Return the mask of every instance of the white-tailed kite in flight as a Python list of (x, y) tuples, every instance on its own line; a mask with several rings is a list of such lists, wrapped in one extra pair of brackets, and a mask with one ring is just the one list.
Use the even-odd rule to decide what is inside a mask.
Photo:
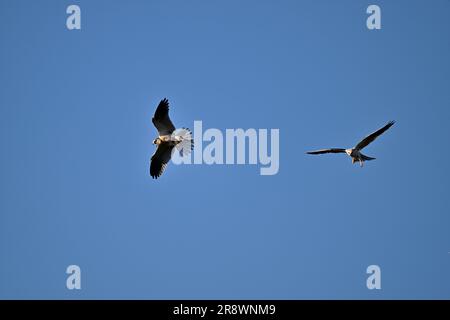
[(325, 149), (307, 152), (307, 154), (318, 155), (316, 154), (335, 153), (345, 153), (352, 158), (352, 163), (359, 161), (361, 168), (363, 165), (364, 161), (374, 160), (376, 158), (369, 157), (365, 155), (360, 152), (361, 150), (372, 142), (379, 136), (389, 129), (393, 124), (394, 126), (395, 121), (391, 121), (383, 127), (369, 135), (359, 142), (354, 148), (344, 149), (337, 148)]
[(187, 128), (176, 130), (175, 127), (169, 117), (169, 102), (165, 97), (159, 104), (152, 119), (154, 125), (158, 131), (158, 137), (153, 140), (153, 144), (157, 145), (157, 149), (151, 158), (150, 169), (150, 176), (155, 179), (161, 176), (171, 158), (174, 147), (179, 150), (181, 155), (187, 154), (193, 149), (193, 141), (191, 133)]

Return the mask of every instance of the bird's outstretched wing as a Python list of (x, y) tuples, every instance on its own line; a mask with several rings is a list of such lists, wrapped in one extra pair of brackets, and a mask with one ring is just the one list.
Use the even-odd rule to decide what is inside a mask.
[(366, 137), (358, 143), (355, 147), (356, 150), (360, 150), (362, 149), (372, 142), (379, 136), (389, 129), (393, 124), (394, 126), (395, 121), (390, 121), (383, 127), (374, 132)]
[(172, 151), (174, 147), (170, 145), (167, 143), (163, 143), (159, 145), (155, 153), (154, 154), (151, 158), (150, 169), (150, 176), (155, 179), (156, 179), (161, 176), (171, 158)]
[(345, 153), (345, 149), (337, 148), (331, 148), (329, 149), (324, 149), (313, 151), (305, 152), (308, 154), (317, 155), (317, 154), (334, 153)]
[(168, 100), (165, 98), (161, 100), (156, 110), (153, 118), (152, 119), (153, 124), (154, 124), (158, 131), (159, 136), (163, 136), (172, 134), (172, 133), (175, 129), (175, 128), (169, 117), (169, 104)]

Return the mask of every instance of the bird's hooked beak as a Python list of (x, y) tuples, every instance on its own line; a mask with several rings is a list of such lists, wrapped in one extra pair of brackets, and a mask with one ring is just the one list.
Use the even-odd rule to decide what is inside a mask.
[(154, 139), (153, 142), (154, 145), (158, 145), (159, 144), (159, 140), (158, 142), (159, 139)]

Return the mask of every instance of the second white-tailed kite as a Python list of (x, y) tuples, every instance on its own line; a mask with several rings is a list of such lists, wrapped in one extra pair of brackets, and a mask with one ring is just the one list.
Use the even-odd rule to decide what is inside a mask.
[(359, 162), (362, 168), (364, 161), (374, 160), (375, 158), (367, 156), (361, 153), (361, 150), (375, 140), (379, 136), (389, 129), (390, 127), (394, 125), (395, 121), (390, 121), (383, 127), (374, 132), (363, 139), (353, 148), (344, 149), (342, 148), (336, 148), (324, 149), (313, 151), (306, 152), (308, 154), (315, 155), (329, 153), (345, 153), (352, 158), (352, 163)]

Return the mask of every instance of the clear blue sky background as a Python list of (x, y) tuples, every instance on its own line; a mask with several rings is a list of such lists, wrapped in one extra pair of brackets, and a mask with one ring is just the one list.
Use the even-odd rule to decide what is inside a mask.
[[(282, 299), (319, 298), (450, 298), (449, 136), (450, 104), (450, 1), (199, 1), (0, 1), (0, 298), (184, 298), (259, 298)], [(149, 120), (161, 98), (170, 98), (172, 119), (177, 126), (193, 126), (193, 120), (202, 120), (205, 128), (280, 128), (280, 172), (274, 176), (260, 176), (258, 166), (170, 165), (159, 181), (149, 178), (148, 167), (156, 132)], [(345, 155), (307, 156), (305, 150), (326, 147), (348, 147), (389, 120), (397, 120), (396, 125), (364, 151), (377, 158), (361, 169)], [(382, 31), (369, 31), (366, 27), (366, 7), (374, 2), (382, 8)], [(67, 291), (65, 268), (72, 263), (82, 267), (82, 290)], [(66, 30), (66, 7), (71, 4), (81, 5), (82, 31)], [(366, 289), (366, 268), (375, 263), (382, 269), (382, 291)]]

